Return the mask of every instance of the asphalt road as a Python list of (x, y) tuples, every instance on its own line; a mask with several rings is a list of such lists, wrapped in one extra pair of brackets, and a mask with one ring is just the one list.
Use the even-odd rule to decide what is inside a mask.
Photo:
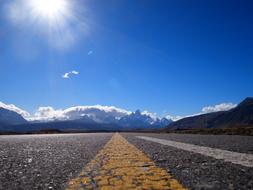
[(167, 169), (177, 179), (185, 186), (191, 189), (202, 190), (223, 190), (232, 189), (236, 190), (243, 189), (253, 189), (253, 168), (246, 167), (205, 156), (187, 151), (164, 145), (136, 138), (136, 136), (145, 136), (192, 144), (214, 148), (252, 154), (253, 146), (253, 137), (242, 136), (208, 135), (173, 134), (142, 134), (138, 133), (136, 134), (124, 134), (124, 137), (131, 143), (148, 155), (159, 167)]
[(11, 189), (19, 190), (50, 189), (64, 189), (66, 182), (75, 176), (78, 175), (82, 168), (92, 159), (111, 137), (113, 134), (65, 134), (63, 135), (32, 135), (10, 136), (0, 136), (0, 190), (7, 190)]
[[(99, 134), (75, 134), (53, 135), (32, 135), (10, 136), (0, 136), (0, 189), (21, 189), (29, 190), (32, 189), (64, 189), (68, 181), (77, 176), (86, 164), (89, 163), (111, 138), (113, 134), (97, 133)], [(221, 149), (253, 155), (253, 137), (239, 136), (224, 136), (202, 135), (176, 134), (152, 134), (130, 133), (122, 133), (121, 135), (130, 143), (142, 151), (155, 162), (155, 164), (161, 168), (165, 169), (181, 183), (186, 187), (190, 189), (201, 189), (205, 190), (212, 189), (216, 190), (223, 189), (253, 189), (253, 168), (228, 162), (177, 148), (137, 138), (137, 136), (148, 137), (163, 139), (175, 142), (181, 142), (189, 144)]]

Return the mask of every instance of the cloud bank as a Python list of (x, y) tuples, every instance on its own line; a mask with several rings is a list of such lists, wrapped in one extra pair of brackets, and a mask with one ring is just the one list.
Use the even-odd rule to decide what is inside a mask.
[(28, 119), (31, 120), (38, 120), (42, 121), (55, 120), (73, 120), (80, 119), (85, 116), (86, 116), (96, 122), (101, 123), (105, 121), (109, 121), (116, 118), (120, 118), (131, 113), (132, 112), (123, 109), (117, 108), (113, 106), (107, 106), (96, 105), (92, 106), (78, 106), (72, 107), (65, 109), (55, 109), (49, 106), (47, 107), (42, 107), (38, 108), (34, 115), (35, 116)]
[(209, 106), (202, 108), (202, 113), (208, 113), (222, 111), (226, 111), (231, 109), (237, 106), (237, 104), (229, 103), (223, 103), (213, 106)]
[[(164, 117), (169, 120), (168, 120), (177, 121), (181, 119), (184, 118), (184, 116), (172, 116), (172, 115), (167, 115)], [(185, 117), (186, 117), (186, 116)]]

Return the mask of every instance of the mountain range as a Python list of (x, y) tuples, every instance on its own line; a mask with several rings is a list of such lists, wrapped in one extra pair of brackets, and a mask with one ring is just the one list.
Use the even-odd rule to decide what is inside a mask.
[(216, 128), (228, 128), (245, 126), (249, 126), (253, 125), (253, 98), (249, 97), (248, 97), (239, 104), (234, 108), (227, 111), (222, 111), (205, 114), (190, 117), (184, 118), (175, 122), (171, 123), (165, 128), (169, 130), (172, 129), (195, 129)]
[[(229, 128), (249, 126), (253, 126), (253, 98), (247, 98), (235, 107), (227, 111), (221, 111), (198, 115), (184, 118), (174, 122), (171, 120), (164, 118), (160, 118), (155, 116), (150, 113), (137, 110), (134, 112), (129, 112), (113, 107), (107, 107), (91, 106), (81, 107), (83, 106), (69, 108), (65, 110), (57, 111), (59, 110), (53, 110), (49, 107), (43, 107), (37, 115), (38, 120), (26, 120), (22, 115), (23, 112), (17, 109), (8, 109), (8, 107), (0, 107), (0, 131), (19, 132), (23, 132), (36, 131), (48, 129), (54, 129), (64, 131), (113, 131), (152, 130), (159, 130), (163, 128), (166, 130), (177, 129), (208, 129)], [(48, 117), (51, 113), (52, 116)]]
[(147, 113), (143, 113), (139, 110), (129, 113), (124, 113), (119, 111), (115, 111), (115, 109), (109, 110), (105, 110), (92, 107), (86, 108), (80, 107), (76, 108), (69, 110), (65, 111), (62, 115), (49, 118), (49, 120), (43, 120), (45, 119), (28, 121), (22, 117), (19, 113), (9, 110), (5, 108), (0, 108), (0, 131), (21, 132), (35, 131), (39, 130), (50, 129), (55, 129), (67, 131), (69, 130), (74, 131), (98, 131), (130, 130), (159, 129), (167, 125), (173, 121), (165, 118), (153, 117)]
[(24, 124), (28, 122), (19, 114), (14, 111), (13, 111), (3, 108), (0, 107), (0, 126), (6, 126), (11, 125)]

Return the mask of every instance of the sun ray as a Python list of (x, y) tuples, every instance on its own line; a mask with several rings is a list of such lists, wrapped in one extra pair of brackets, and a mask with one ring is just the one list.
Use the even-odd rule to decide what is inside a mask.
[(71, 48), (76, 43), (83, 37), (88, 33), (88, 19), (82, 16), (85, 11), (84, 4), (76, 0), (15, 0), (7, 4), (8, 16), (14, 25), (18, 26), (22, 26), (30, 28), (27, 31), (44, 38), (46, 43), (51, 47), (62, 50)]
[(49, 22), (63, 21), (65, 16), (68, 15), (69, 9), (70, 9), (70, 5), (69, 1), (65, 0), (28, 0), (28, 4), (30, 11), (31, 9), (32, 14), (39, 18), (44, 19)]

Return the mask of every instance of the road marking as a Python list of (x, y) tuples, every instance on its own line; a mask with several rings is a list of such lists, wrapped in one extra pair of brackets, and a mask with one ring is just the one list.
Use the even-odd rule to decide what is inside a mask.
[(163, 169), (156, 167), (154, 162), (149, 159), (144, 153), (139, 150), (120, 135), (116, 133), (100, 152), (96, 156), (94, 160), (87, 164), (79, 176), (69, 182), (66, 190), (96, 189), (107, 190), (114, 190), (137, 189), (178, 190), (187, 190), (183, 186), (168, 173)]
[(201, 146), (190, 144), (173, 141), (156, 138), (143, 136), (136, 136), (137, 138), (158, 143), (164, 145), (171, 146), (180, 149), (188, 151), (195, 153), (197, 153), (217, 159), (221, 159), (225, 161), (226, 162), (230, 162), (236, 164), (237, 164), (248, 167), (253, 167), (253, 155), (251, 154), (241, 153), (235, 152), (219, 149)]

